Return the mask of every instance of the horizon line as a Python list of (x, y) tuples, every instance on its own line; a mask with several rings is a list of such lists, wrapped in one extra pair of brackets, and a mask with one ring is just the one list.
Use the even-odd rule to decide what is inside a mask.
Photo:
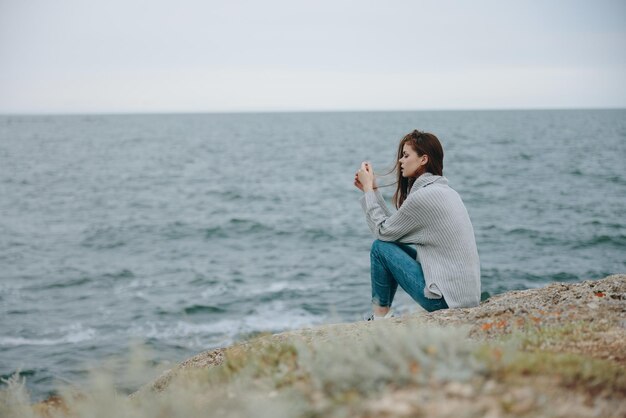
[(463, 112), (526, 111), (564, 111), (587, 110), (626, 110), (626, 107), (551, 107), (522, 107), (488, 108), (442, 108), (420, 109), (309, 109), (287, 110), (278, 109), (258, 110), (186, 110), (142, 111), (98, 111), (76, 112), (72, 111), (68, 112), (34, 112), (6, 113), (0, 112), (0, 117), (25, 116), (139, 116), (162, 115), (197, 115), (208, 114), (223, 115), (250, 114), (281, 114), (304, 113), (400, 113), (427, 112)]

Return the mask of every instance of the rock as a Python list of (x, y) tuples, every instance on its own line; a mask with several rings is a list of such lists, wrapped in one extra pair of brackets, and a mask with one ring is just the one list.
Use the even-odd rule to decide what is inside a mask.
[(464, 383), (453, 381), (447, 384), (444, 389), (448, 395), (460, 397), (465, 398), (470, 398), (475, 393), (471, 385), (467, 383)]
[[(387, 319), (388, 326), (395, 326), (410, 320), (441, 325), (471, 325), (470, 336), (474, 338), (487, 339), (530, 327), (540, 328), (552, 326), (562, 326), (574, 323), (595, 323), (602, 331), (595, 330), (575, 341), (569, 340), (566, 346), (557, 345), (544, 348), (557, 352), (567, 352), (585, 355), (594, 358), (611, 360), (623, 368), (626, 364), (626, 274), (617, 274), (595, 281), (585, 281), (581, 283), (554, 283), (543, 288), (515, 291), (493, 296), (474, 308), (449, 309), (430, 313), (421, 312), (417, 315)], [(353, 335), (357, 337), (370, 327), (373, 323), (365, 322), (334, 324), (270, 335), (271, 340), (283, 340), (296, 337), (305, 341), (331, 339), (336, 335)], [(133, 395), (147, 390), (160, 391), (167, 387), (173, 376), (183, 370), (211, 367), (223, 363), (225, 347), (201, 353), (188, 359), (176, 367), (168, 371)], [(456, 396), (465, 396), (470, 391), (462, 386), (452, 386), (449, 390)], [(249, 343), (243, 342), (234, 347), (245, 347)]]

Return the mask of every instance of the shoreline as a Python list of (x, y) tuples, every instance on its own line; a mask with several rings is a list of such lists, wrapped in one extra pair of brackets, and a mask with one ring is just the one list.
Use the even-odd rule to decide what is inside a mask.
[[(291, 411), (296, 392), (300, 413), (290, 412), (283, 416), (340, 416), (348, 410), (351, 416), (480, 416), (586, 417), (626, 415), (626, 274), (615, 274), (599, 280), (553, 284), (541, 288), (506, 292), (486, 299), (478, 307), (425, 312), (381, 321), (332, 324), (261, 336), (229, 346), (198, 353), (168, 370), (121, 401), (124, 408), (139, 408), (139, 416), (149, 416), (155, 404), (168, 411), (188, 410), (178, 405), (192, 400), (200, 412), (217, 408), (233, 416), (255, 416), (259, 404), (281, 416), (280, 411)], [(81, 394), (66, 403), (60, 396), (33, 405), (36, 416), (48, 416), (51, 412), (69, 415), (90, 397)], [(402, 346), (421, 347), (420, 361), (410, 360), (392, 376), (385, 376), (389, 364), (384, 362), (386, 343), (398, 351), (392, 356), (407, 355)], [(360, 366), (380, 357), (386, 366), (364, 376)], [(367, 376), (383, 373), (386, 382), (381, 389), (371, 390)], [(448, 378), (436, 374), (442, 360), (457, 366), (445, 365)], [(465, 370), (467, 376), (451, 377)], [(400, 375), (408, 370), (408, 381)]]
[[(588, 355), (596, 358), (614, 361), (622, 367), (626, 367), (626, 274), (614, 274), (598, 280), (589, 280), (578, 283), (553, 283), (541, 288), (511, 291), (492, 296), (473, 308), (446, 309), (429, 313), (424, 311), (417, 314), (384, 320), (389, 324), (397, 325), (413, 320), (432, 325), (447, 326), (471, 325), (470, 337), (479, 339), (500, 336), (530, 326), (534, 327), (557, 326), (569, 322), (579, 321), (604, 325), (621, 323), (614, 332), (601, 335), (612, 340), (597, 341), (597, 345), (582, 344), (559, 347), (569, 352)], [(166, 371), (153, 382), (141, 388), (130, 396), (134, 397), (148, 388), (158, 391), (164, 390), (175, 375), (181, 371), (219, 366), (224, 360), (224, 352), (234, 347), (245, 347), (249, 342), (242, 342), (230, 346), (205, 351), (185, 360), (173, 368)], [(367, 328), (372, 323), (362, 322), (325, 325), (298, 330), (284, 332), (262, 337), (271, 340), (285, 340), (291, 337), (303, 338), (309, 341), (316, 339), (324, 339), (336, 334), (351, 334), (358, 335), (360, 330)], [(610, 304), (616, 314), (623, 307), (619, 321), (609, 315), (596, 319), (599, 312)]]

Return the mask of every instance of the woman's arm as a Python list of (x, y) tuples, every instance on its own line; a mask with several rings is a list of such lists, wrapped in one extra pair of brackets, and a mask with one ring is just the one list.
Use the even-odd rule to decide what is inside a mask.
[(402, 238), (419, 230), (421, 227), (415, 215), (415, 210), (414, 205), (408, 204), (410, 200), (405, 201), (398, 211), (391, 215), (387, 215), (380, 205), (374, 192), (371, 191), (364, 194), (360, 201), (365, 214), (368, 225), (376, 239), (384, 241), (402, 241)]
[(384, 212), (385, 216), (389, 217), (393, 214), (392, 213), (389, 209), (381, 193), (378, 188), (375, 188), (374, 191), (378, 204), (381, 210)]
[(397, 241), (408, 234), (414, 231), (416, 226), (418, 226), (413, 213), (408, 207), (412, 205), (404, 205), (404, 210), (399, 210), (392, 215), (375, 183), (375, 179), (372, 167), (369, 163), (363, 162), (360, 168), (355, 175), (355, 186), (364, 192), (364, 196), (361, 199), (361, 203), (366, 215), (368, 225), (376, 238), (385, 241)]
[[(375, 194), (376, 198), (381, 209), (387, 217), (391, 216), (391, 212), (387, 206), (385, 201), (381, 193), (377, 187), (376, 182), (374, 177), (373, 182), (373, 190)], [(359, 179), (359, 171), (356, 172), (354, 180), (354, 184), (359, 190), (364, 191), (363, 186)], [(367, 162), (366, 165), (368, 168), (371, 167)]]

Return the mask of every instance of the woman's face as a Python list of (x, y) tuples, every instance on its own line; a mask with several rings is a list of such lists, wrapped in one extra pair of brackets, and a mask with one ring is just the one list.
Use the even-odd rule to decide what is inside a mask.
[(409, 143), (405, 143), (403, 147), (402, 156), (399, 160), (401, 173), (403, 177), (417, 177), (421, 167), (425, 165), (427, 162), (428, 157), (426, 155), (418, 156), (417, 152), (413, 149)]

